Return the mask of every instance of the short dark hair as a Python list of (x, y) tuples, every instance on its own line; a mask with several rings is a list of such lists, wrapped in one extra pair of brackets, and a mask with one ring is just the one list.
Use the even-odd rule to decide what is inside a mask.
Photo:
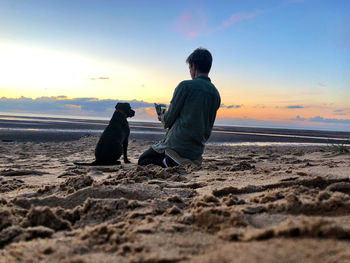
[(190, 66), (195, 65), (198, 70), (199, 71), (203, 73), (209, 73), (210, 70), (212, 65), (212, 56), (210, 52), (207, 49), (203, 48), (198, 48), (192, 52), (186, 60), (186, 64), (187, 62)]

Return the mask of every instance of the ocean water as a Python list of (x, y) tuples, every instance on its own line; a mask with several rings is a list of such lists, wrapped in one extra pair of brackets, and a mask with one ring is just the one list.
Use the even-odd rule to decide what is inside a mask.
[[(256, 145), (260, 146), (273, 145), (312, 145), (343, 144), (350, 145), (350, 132), (320, 131), (264, 128), (223, 126), (214, 126), (211, 136), (208, 142), (210, 144), (218, 144), (230, 146), (239, 145)], [(28, 116), (0, 115), (0, 140), (2, 139), (1, 134), (12, 135), (10, 134), (21, 133), (22, 138), (27, 132), (33, 134), (45, 133), (46, 134), (65, 134), (100, 135), (108, 124), (109, 120), (103, 119), (84, 119), (64, 118), (41, 115), (42, 116)], [(161, 139), (166, 132), (162, 127), (160, 123), (150, 122), (141, 122), (129, 121), (131, 133), (131, 137), (142, 138), (142, 135), (147, 136), (152, 136), (152, 140)]]
[[(15, 132), (17, 131), (24, 132), (28, 131), (33, 132), (40, 132), (65, 133), (78, 133), (91, 134), (98, 135), (102, 133), (104, 129), (65, 129), (53, 128), (49, 129), (43, 128), (0, 128), (0, 131), (11, 131)], [(163, 135), (167, 132), (158, 131), (138, 130), (131, 130), (130, 133), (133, 134), (156, 134)]]
[(216, 142), (210, 142), (212, 143), (208, 143), (208, 145), (223, 146), (326, 146), (331, 145), (328, 143), (308, 143), (288, 142), (228, 142), (224, 143)]

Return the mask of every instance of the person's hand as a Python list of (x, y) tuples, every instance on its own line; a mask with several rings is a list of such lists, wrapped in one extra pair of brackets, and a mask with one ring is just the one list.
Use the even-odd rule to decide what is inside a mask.
[(161, 121), (161, 117), (162, 116), (158, 115), (158, 120)]

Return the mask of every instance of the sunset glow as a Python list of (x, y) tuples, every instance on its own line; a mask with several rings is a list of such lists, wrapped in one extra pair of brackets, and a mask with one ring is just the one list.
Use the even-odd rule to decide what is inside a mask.
[[(350, 75), (349, 15), (350, 3), (346, 0), (337, 2), (309, 0), (299, 1), (255, 1), (247, 3), (243, 1), (201, 2), (199, 6), (195, 1), (180, 1), (175, 3), (152, 1), (138, 1), (131, 3), (127, 1), (37, 1), (33, 2), (4, 0), (0, 4), (0, 95), (3, 99), (0, 105), (0, 112), (18, 112), (15, 102), (21, 103), (21, 97), (32, 99), (34, 103), (50, 98), (55, 101), (63, 97), (66, 104), (56, 111), (52, 109), (50, 114), (66, 114), (63, 109), (80, 114), (100, 114), (93, 109), (78, 103), (87, 98), (99, 103), (105, 100), (137, 101), (151, 105), (156, 102), (169, 104), (174, 90), (179, 82), (190, 78), (185, 60), (194, 49), (200, 46), (207, 48), (213, 53), (214, 61), (210, 77), (221, 93), (222, 105), (216, 117), (233, 125), (242, 120), (256, 120), (257, 125), (264, 125), (262, 121), (294, 127), (317, 123), (319, 128), (326, 128), (339, 123), (339, 129), (350, 127)], [(138, 118), (152, 118), (153, 108), (137, 108)], [(41, 112), (36, 108), (27, 112)]]

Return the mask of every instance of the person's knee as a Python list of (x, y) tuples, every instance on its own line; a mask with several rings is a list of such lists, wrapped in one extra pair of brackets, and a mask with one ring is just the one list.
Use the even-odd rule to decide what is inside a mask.
[(158, 165), (158, 160), (154, 158), (145, 156), (145, 157), (139, 159), (138, 161), (138, 165), (143, 166), (150, 165), (148, 164), (153, 164)]
[(143, 166), (151, 164), (157, 165), (163, 167), (162, 162), (162, 161), (165, 156), (166, 155), (158, 153), (151, 148), (150, 148), (142, 154), (139, 158), (138, 163), (138, 165)]
[(147, 160), (148, 155), (149, 154), (147, 154), (149, 150), (148, 150), (143, 153), (141, 155), (138, 160), (138, 165), (146, 165), (145, 162), (146, 158)]
[(138, 161), (138, 165), (143, 166), (148, 164), (145, 163), (145, 159), (141, 159), (141, 157)]

